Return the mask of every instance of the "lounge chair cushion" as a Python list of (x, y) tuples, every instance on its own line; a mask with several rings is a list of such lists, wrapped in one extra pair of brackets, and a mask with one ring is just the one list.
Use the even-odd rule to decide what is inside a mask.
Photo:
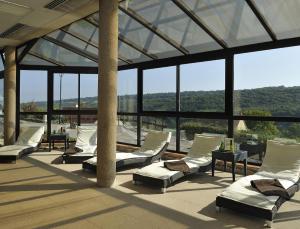
[[(154, 163), (152, 164), (147, 166), (136, 171), (136, 174), (143, 176), (155, 178), (160, 179), (167, 179), (178, 173), (183, 173), (179, 171), (171, 171), (168, 169), (164, 167), (164, 163), (163, 161), (161, 162)], [(181, 160), (184, 160), (189, 167), (190, 168), (190, 172), (193, 173), (197, 172), (200, 167), (206, 166), (210, 164), (211, 162), (211, 157), (204, 157), (196, 158), (186, 157)], [(169, 162), (173, 161), (177, 161), (175, 160), (168, 160)]]
[(39, 126), (41, 127), (22, 127), (20, 131), (20, 134), (16, 142), (16, 145), (27, 145), (32, 147), (36, 147), (40, 142), (43, 134), (44, 134), (44, 126)]
[(212, 136), (200, 134), (195, 134), (193, 144), (191, 149), (189, 153), (187, 154), (191, 157), (198, 158), (204, 156), (211, 156), (211, 152), (219, 147), (223, 139), (223, 136)]
[[(266, 177), (258, 173), (253, 175), (252, 175), (240, 178), (240, 179), (232, 184), (222, 192), (219, 196), (239, 202), (252, 206), (261, 208), (269, 210), (272, 210), (275, 204), (279, 197), (277, 196), (266, 196), (260, 193), (255, 189), (251, 187), (251, 180), (267, 179), (269, 177)], [(285, 189), (286, 189), (294, 185), (294, 182), (284, 179), (279, 179), (280, 182)]]
[(0, 156), (19, 156), (20, 152), (26, 149), (32, 148), (33, 147), (29, 145), (25, 146), (27, 145), (6, 145), (8, 146), (0, 147)]
[(300, 145), (296, 144), (293, 145), (289, 144), (285, 144), (273, 141), (267, 141), (267, 150), (265, 158), (261, 167), (259, 171), (255, 174), (250, 176), (244, 177), (232, 184), (222, 192), (219, 196), (229, 199), (237, 201), (248, 205), (265, 209), (272, 210), (276, 202), (280, 198), (277, 196), (266, 196), (260, 193), (255, 189), (251, 187), (251, 180), (264, 179), (278, 179), (279, 181), (285, 189), (289, 188), (296, 183), (297, 183), (300, 177), (299, 171), (300, 167), (299, 165), (300, 155)]
[[(116, 155), (116, 160), (117, 162), (123, 160), (129, 159), (142, 158), (146, 158), (151, 156), (147, 153), (139, 152), (126, 153), (128, 152), (117, 152)], [(85, 161), (88, 163), (92, 165), (96, 165), (97, 163), (97, 157), (92, 157), (94, 158), (91, 158)]]
[(152, 156), (160, 152), (160, 151), (165, 144), (170, 142), (171, 137), (171, 133), (169, 132), (156, 132), (152, 131), (154, 132), (149, 132), (145, 138), (145, 140), (143, 144), (139, 150), (136, 152), (142, 152), (145, 154), (149, 154), (147, 155)]
[(77, 129), (77, 137), (75, 147), (76, 147), (84, 151), (89, 151), (87, 152), (93, 151), (94, 153), (95, 148), (97, 145), (97, 128), (94, 126), (78, 126)]
[(267, 149), (266, 154), (261, 167), (259, 171), (261, 175), (277, 178), (285, 179), (293, 181), (295, 184), (299, 180), (300, 174), (300, 144), (286, 144), (274, 141), (267, 141)]

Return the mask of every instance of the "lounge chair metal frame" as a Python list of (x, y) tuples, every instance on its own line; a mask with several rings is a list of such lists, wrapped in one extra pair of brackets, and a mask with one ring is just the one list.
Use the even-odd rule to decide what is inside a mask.
[[(116, 167), (117, 171), (128, 167), (142, 167), (150, 164), (156, 161), (160, 160), (160, 159), (163, 154), (167, 149), (169, 144), (167, 141), (165, 144), (158, 153), (150, 157), (133, 158), (125, 159), (121, 160), (116, 162)], [(84, 161), (82, 164), (82, 168), (85, 170), (88, 170), (96, 172), (97, 168), (97, 166)]]
[[(253, 206), (227, 198), (219, 196), (217, 196), (216, 200), (216, 204), (217, 210), (220, 210), (222, 207), (237, 211), (261, 218), (265, 219), (267, 222), (268, 226), (271, 226), (273, 220), (280, 207), (286, 200), (283, 198), (279, 197), (274, 206), (272, 210), (269, 210)], [(300, 183), (300, 179), (299, 181), (286, 190), (289, 192), (292, 197), (298, 190), (299, 192)]]
[(160, 188), (163, 193), (165, 193), (167, 188), (175, 184), (175, 182), (181, 179), (182, 178), (186, 178), (191, 175), (198, 173), (205, 172), (209, 171), (211, 169), (212, 163), (208, 164), (209, 165), (199, 167), (199, 168), (196, 172), (185, 174), (184, 174), (181, 172), (177, 173), (172, 176), (168, 178), (164, 179), (155, 178), (134, 173), (133, 176), (133, 183), (136, 184), (142, 183), (150, 186), (154, 186)]

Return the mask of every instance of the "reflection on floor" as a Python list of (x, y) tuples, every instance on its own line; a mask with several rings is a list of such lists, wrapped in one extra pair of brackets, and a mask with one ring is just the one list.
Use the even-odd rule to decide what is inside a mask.
[[(81, 165), (50, 164), (57, 159), (61, 153), (53, 150), (51, 153), (45, 152), (36, 153), (13, 164), (0, 164), (0, 216), (1, 228), (51, 228), (55, 227), (70, 228), (262, 228), (264, 224), (263, 220), (239, 214), (225, 209), (220, 213), (216, 213), (214, 201), (216, 194), (231, 183), (230, 173), (217, 172), (215, 178), (210, 177), (210, 173), (194, 176), (183, 182), (169, 188), (167, 194), (160, 194), (159, 190), (141, 185), (136, 186), (131, 183), (133, 169), (118, 173), (115, 187), (111, 189), (100, 189), (95, 186), (95, 175), (81, 171)], [(274, 224), (274, 228), (299, 228), (300, 218), (300, 193), (297, 193), (293, 200), (283, 205)]]

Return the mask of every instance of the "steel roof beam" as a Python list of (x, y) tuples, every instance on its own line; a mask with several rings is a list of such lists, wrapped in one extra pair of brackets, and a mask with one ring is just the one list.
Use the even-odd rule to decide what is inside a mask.
[(260, 13), (257, 7), (253, 1), (251, 0), (246, 0), (246, 1), (248, 5), (256, 16), (259, 21), (273, 41), (276, 41), (277, 39), (276, 35), (271, 28), (271, 27), (268, 23), (264, 16)]

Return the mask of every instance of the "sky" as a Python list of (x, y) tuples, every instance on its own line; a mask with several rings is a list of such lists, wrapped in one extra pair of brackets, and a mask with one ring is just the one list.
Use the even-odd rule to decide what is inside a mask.
[[(234, 90), (258, 88), (272, 86), (300, 86), (300, 47), (296, 47), (286, 48), (235, 55), (234, 75), (235, 79)], [(218, 60), (199, 63), (181, 65), (181, 91), (196, 91), (201, 90), (205, 91), (216, 90), (224, 90), (225, 86), (225, 60)], [(36, 101), (45, 101), (47, 98), (47, 73), (42, 71), (21, 71), (21, 102)], [(144, 70), (144, 93), (175, 92), (176, 88), (176, 67), (167, 67), (165, 68)], [(137, 90), (137, 69), (120, 71), (118, 77), (118, 95), (135, 94)], [(93, 74), (86, 74), (81, 76), (81, 97), (89, 97), (97, 95), (97, 75)], [(77, 97), (77, 89), (78, 82), (75, 74), (64, 74), (62, 82), (62, 96), (64, 99)], [(59, 99), (59, 73), (54, 78), (54, 99)]]

